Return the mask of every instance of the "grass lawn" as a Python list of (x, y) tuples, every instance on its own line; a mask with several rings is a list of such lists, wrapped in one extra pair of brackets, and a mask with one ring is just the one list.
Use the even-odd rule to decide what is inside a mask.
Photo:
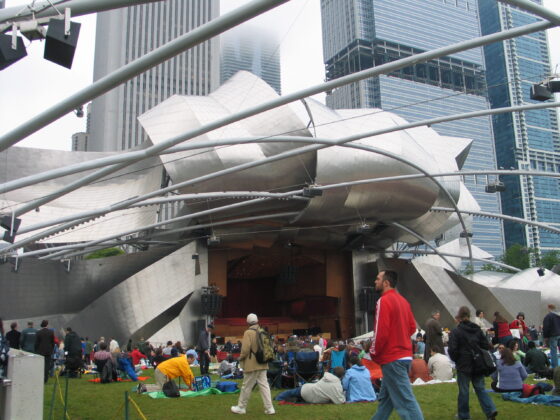
[[(153, 399), (146, 395), (139, 395), (131, 391), (136, 383), (130, 382), (99, 384), (88, 382), (90, 375), (83, 375), (81, 379), (69, 379), (68, 412), (70, 420), (124, 419), (124, 392), (129, 390), (132, 399), (138, 404), (146, 419), (152, 420), (204, 419), (213, 420), (246, 418), (257, 419), (268, 419), (272, 417), (265, 415), (258, 388), (254, 391), (245, 417), (230, 413), (230, 406), (237, 404), (238, 394), (214, 395), (191, 398), (163, 399)], [(275, 402), (276, 415), (271, 418), (282, 419), (327, 420), (369, 419), (377, 409), (377, 403), (359, 403), (338, 405), (319, 405), (299, 406), (279, 405)], [(453, 419), (456, 413), (457, 384), (440, 384), (436, 385), (414, 387), (415, 394), (424, 414), (425, 420), (446, 419)], [(491, 397), (494, 401), (499, 412), (499, 418), (511, 420), (520, 419), (549, 419), (560, 418), (560, 408), (505, 402), (498, 394), (490, 393)], [(45, 388), (44, 399), (44, 420), (49, 420), (54, 380), (52, 377)], [(473, 420), (485, 419), (475, 395), (471, 391), (471, 416)], [(53, 419), (63, 419), (63, 405), (57, 388)], [(141, 419), (131, 403), (129, 405), (129, 419)], [(61, 393), (64, 394), (65, 378), (60, 378)], [(153, 370), (144, 371), (144, 376), (152, 376)], [(390, 419), (400, 419), (395, 412)], [(272, 390), (273, 397), (281, 391)], [(198, 368), (194, 368), (193, 373), (199, 375)], [(149, 379), (145, 383), (154, 383), (153, 379)]]

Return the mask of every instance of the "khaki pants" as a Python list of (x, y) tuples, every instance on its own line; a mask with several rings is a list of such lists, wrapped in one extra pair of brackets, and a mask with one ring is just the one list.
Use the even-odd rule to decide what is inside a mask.
[(271, 394), (267, 378), (267, 369), (262, 370), (260, 370), (249, 372), (244, 372), (244, 378), (238, 402), (238, 406), (241, 408), (246, 409), (252, 390), (256, 382), (258, 385), (265, 409), (273, 409), (273, 406), (271, 398)]
[(162, 373), (157, 367), (154, 372), (154, 377), (156, 382), (160, 389), (163, 387), (164, 383), (166, 383), (168, 380), (167, 376)]

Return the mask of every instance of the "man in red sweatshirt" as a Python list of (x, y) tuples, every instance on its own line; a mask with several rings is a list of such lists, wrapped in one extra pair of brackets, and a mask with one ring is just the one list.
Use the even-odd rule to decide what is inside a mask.
[(379, 273), (375, 281), (375, 289), (383, 295), (378, 301), (376, 307), (374, 340), (370, 348), (370, 357), (381, 366), (383, 377), (381, 389), (378, 399), (379, 403), (377, 411), (371, 420), (384, 420), (389, 418), (394, 408), (402, 419), (413, 420), (423, 420), (423, 415), (413, 393), (408, 374), (413, 355), (411, 337), (416, 330), (416, 323), (409, 304), (395, 289), (398, 277), (395, 271), (386, 270)]

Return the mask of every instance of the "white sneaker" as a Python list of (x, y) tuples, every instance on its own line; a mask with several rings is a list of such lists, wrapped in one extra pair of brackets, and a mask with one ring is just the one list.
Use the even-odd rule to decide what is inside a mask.
[(269, 408), (271, 409), (266, 409), (265, 412), (265, 414), (270, 415), (274, 415), (275, 413), (275, 409), (273, 408)]
[(238, 406), (232, 406), (231, 409), (232, 412), (236, 414), (246, 414), (246, 410), (245, 409)]

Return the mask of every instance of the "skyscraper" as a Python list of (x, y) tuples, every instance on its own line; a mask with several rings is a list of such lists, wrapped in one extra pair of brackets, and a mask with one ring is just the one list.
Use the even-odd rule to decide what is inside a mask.
[[(89, 150), (97, 151), (123, 150), (137, 145), (146, 140), (146, 136), (137, 120), (138, 116), (174, 94), (189, 95), (206, 95), (219, 86), (219, 40), (214, 38), (170, 59), (125, 83), (93, 101), (92, 106), (91, 136), (88, 144)], [(219, 0), (165, 0), (99, 13), (97, 20), (94, 71), (94, 81), (170, 41), (211, 20), (219, 15)]]
[(225, 82), (236, 73), (241, 70), (249, 71), (258, 76), (275, 89), (278, 94), (281, 94), (280, 59), (280, 50), (278, 41), (271, 33), (259, 28), (243, 25), (235, 28), (221, 35), (221, 83)]
[[(489, 86), (489, 98), (492, 107), (514, 106), (533, 102), (529, 94), (531, 85), (540, 82), (550, 74), (549, 51), (545, 32), (540, 32), (489, 45), (484, 48), (487, 65), (487, 78)], [(527, 169), (560, 173), (560, 138), (556, 111), (544, 109), (518, 113), (493, 116), (498, 165), (504, 168)], [(502, 195), (503, 213), (529, 220), (545, 222), (558, 226), (560, 222), (560, 185), (557, 178), (530, 176), (503, 176), (507, 189)], [(539, 21), (537, 17), (514, 7), (490, 0), (479, 0), (481, 28), (484, 35)], [(546, 230), (504, 222), (506, 245), (510, 246), (516, 243), (542, 251), (560, 248), (560, 237)], [(542, 0), (534, 0), (537, 4), (542, 4)]]
[[(334, 0), (321, 0), (323, 38), (323, 49), (327, 80), (331, 80), (364, 69), (471, 38), (480, 36), (476, 0), (443, 1), (439, 0), (403, 0), (396, 2), (377, 0), (352, 0), (341, 2)], [(393, 112), (412, 122), (436, 117), (484, 109), (489, 107), (486, 97), (485, 68), (482, 48), (477, 48), (405, 68), (387, 75), (371, 78), (336, 89), (327, 96), (327, 105), (334, 108), (376, 107)], [(496, 165), (491, 121), (489, 116), (434, 125), (434, 129), (441, 135), (471, 138), (474, 142), (463, 169), (480, 170), (496, 169)], [(475, 218), (473, 222), (473, 243), (495, 256), (503, 254), (503, 234), (501, 221)], [(495, 177), (485, 176), (465, 176), (465, 183), (484, 211), (500, 213), (501, 209), (498, 195), (485, 193), (485, 186)]]

